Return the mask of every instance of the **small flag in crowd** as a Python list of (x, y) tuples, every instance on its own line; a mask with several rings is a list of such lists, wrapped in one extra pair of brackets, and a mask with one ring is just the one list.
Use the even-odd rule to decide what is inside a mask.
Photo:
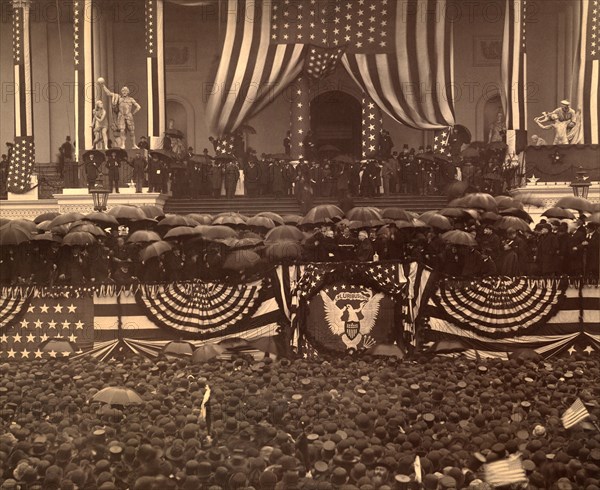
[(563, 425), (566, 429), (570, 428), (578, 424), (590, 416), (590, 414), (580, 398), (577, 398), (575, 402), (565, 411), (561, 418)]
[(422, 482), (422, 467), (420, 459), (418, 455), (415, 457), (414, 466), (415, 480), (418, 484)]
[(205, 421), (206, 425), (207, 431), (210, 435), (211, 429), (211, 409), (210, 404), (211, 390), (209, 385), (206, 385), (206, 389), (203, 398), (200, 410), (200, 419)]
[(506, 459), (490, 463), (484, 466), (485, 481), (493, 486), (500, 486), (527, 481), (527, 476), (522, 464), (521, 455), (515, 455)]
[(55, 338), (65, 339), (74, 344), (81, 350), (89, 349), (93, 343), (93, 327), (92, 308), (85, 308), (88, 301), (84, 298), (33, 298), (29, 304), (26, 312), (20, 321), (13, 322), (12, 327), (5, 329), (0, 336), (0, 358), (17, 360), (65, 357), (71, 354), (66, 351), (45, 352), (41, 344), (50, 339)]

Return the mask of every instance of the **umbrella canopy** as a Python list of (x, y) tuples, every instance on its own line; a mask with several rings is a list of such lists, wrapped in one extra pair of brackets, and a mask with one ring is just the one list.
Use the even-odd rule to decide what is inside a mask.
[(42, 222), (37, 225), (37, 230), (43, 232), (49, 231), (50, 229), (51, 220), (47, 220)]
[(433, 228), (436, 228), (440, 230), (452, 230), (452, 225), (449, 219), (443, 215), (437, 214), (432, 214), (425, 217), (421, 216), (420, 221), (429, 226)]
[(461, 152), (462, 157), (465, 159), (469, 159), (478, 158), (480, 154), (478, 148), (475, 148), (470, 146)]
[(276, 337), (268, 336), (258, 338), (249, 342), (249, 346), (263, 352), (273, 354), (278, 356), (278, 357), (286, 355), (286, 352), (282, 345), (277, 341)]
[(469, 208), (481, 209), (485, 211), (489, 211), (496, 212), (498, 207), (496, 201), (492, 195), (484, 193), (473, 193), (465, 195), (462, 199), (462, 207)]
[(268, 242), (273, 242), (281, 240), (287, 240), (300, 241), (305, 238), (304, 233), (298, 228), (294, 226), (288, 225), (284, 225), (275, 228), (268, 232), (264, 240)]
[(232, 212), (227, 213), (222, 213), (216, 216), (213, 221), (213, 225), (238, 226), (246, 226), (247, 218), (238, 213)]
[(187, 217), (192, 219), (201, 225), (209, 225), (212, 223), (213, 219), (212, 215), (208, 214), (191, 213), (187, 215)]
[(23, 228), (13, 221), (11, 221), (1, 227), (0, 228), (0, 246), (13, 245), (18, 245), (25, 242), (30, 241), (31, 235), (27, 230)]
[(575, 215), (567, 209), (563, 209), (558, 207), (553, 207), (544, 211), (541, 216), (544, 216), (548, 218), (569, 219), (575, 219)]
[(463, 231), (457, 230), (451, 230), (441, 235), (441, 237), (445, 242), (456, 245), (473, 246), (477, 245), (475, 238), (469, 233)]
[(119, 224), (116, 218), (108, 213), (100, 212), (93, 212), (84, 216), (83, 220), (92, 222), (97, 224), (103, 227), (115, 227)]
[(165, 215), (164, 211), (159, 207), (154, 205), (144, 205), (139, 207), (142, 210), (146, 217), (153, 219), (156, 219), (163, 218)]
[(164, 239), (182, 239), (198, 235), (198, 231), (194, 228), (187, 226), (178, 226), (173, 228), (172, 228), (164, 235)]
[(247, 220), (246, 225), (250, 227), (261, 228), (267, 230), (271, 230), (276, 227), (275, 222), (270, 218), (263, 216), (253, 216)]
[(43, 221), (52, 220), (61, 214), (57, 212), (47, 212), (37, 216), (33, 221), (36, 224), (42, 223)]
[(152, 231), (142, 230), (137, 230), (130, 235), (127, 240), (128, 243), (146, 243), (157, 242), (161, 240), (160, 236), (156, 232)]
[(230, 238), (237, 238), (237, 233), (233, 229), (226, 226), (220, 225), (214, 225), (205, 228), (207, 229), (202, 230), (200, 234), (203, 237), (210, 240), (216, 240)]
[(114, 217), (119, 223), (123, 222), (132, 221), (144, 220), (148, 218), (142, 210), (141, 208), (135, 206), (129, 205), (119, 205), (112, 208), (108, 211), (108, 214)]
[(381, 214), (381, 218), (385, 219), (389, 219), (394, 221), (399, 220), (409, 221), (413, 218), (407, 211), (401, 208), (395, 207), (385, 208)]
[(157, 226), (161, 227), (193, 227), (198, 225), (199, 223), (189, 217), (175, 214), (169, 214), (160, 221)]
[(129, 388), (121, 387), (106, 387), (95, 394), (91, 400), (104, 403), (111, 405), (121, 405), (125, 406), (130, 405), (136, 405), (144, 403), (143, 400), (137, 392)]
[(374, 220), (381, 220), (382, 216), (378, 209), (371, 207), (354, 207), (346, 213), (346, 217), (350, 220), (354, 220), (359, 221), (366, 222)]
[(30, 233), (37, 233), (38, 231), (37, 224), (32, 221), (24, 219), (16, 219), (11, 221), (12, 226), (17, 226), (21, 228)]
[(177, 340), (179, 341), (172, 341), (166, 344), (162, 349), (162, 353), (166, 355), (185, 356), (191, 356), (195, 347), (191, 343), (184, 341)]
[(462, 144), (467, 144), (471, 143), (472, 136), (470, 131), (467, 127), (463, 125), (458, 124), (452, 127), (458, 141)]
[(497, 204), (499, 210), (516, 208), (523, 209), (523, 203), (519, 200), (509, 196), (495, 196), (494, 198)]
[(373, 347), (367, 350), (367, 354), (375, 356), (394, 357), (402, 360), (405, 356), (405, 354), (400, 347), (395, 344), (378, 344)]
[(294, 259), (301, 258), (303, 253), (303, 248), (301, 244), (296, 241), (286, 240), (281, 240), (268, 245), (265, 251), (265, 255), (267, 259), (273, 262), (289, 259)]
[(77, 212), (73, 212), (69, 213), (66, 213), (58, 216), (51, 221), (50, 228), (53, 228), (62, 225), (67, 224), (84, 219), (86, 217), (82, 214)]
[(39, 344), (39, 349), (43, 352), (50, 354), (51, 357), (56, 357), (58, 356), (65, 357), (76, 352), (76, 348), (75, 344), (64, 338), (53, 337)]
[(96, 239), (91, 233), (84, 231), (75, 231), (77, 232), (67, 233), (65, 236), (62, 243), (63, 246), (84, 246), (91, 245), (96, 243)]
[(163, 241), (159, 241), (149, 245), (143, 249), (139, 255), (141, 262), (145, 262), (151, 258), (158, 257), (173, 249), (168, 242)]
[(86, 232), (91, 234), (96, 237), (106, 236), (106, 233), (99, 227), (91, 223), (87, 223), (83, 222), (75, 225), (70, 228), (68, 234), (71, 234), (75, 232)]
[(530, 230), (530, 226), (527, 222), (520, 218), (512, 216), (504, 216), (495, 223), (495, 227), (499, 229), (506, 230), (512, 228), (518, 231), (526, 231)]
[(469, 187), (468, 183), (464, 181), (459, 181), (450, 183), (446, 189), (446, 193), (449, 199), (457, 198), (463, 196)]
[(324, 205), (320, 205), (313, 207), (299, 223), (299, 225), (312, 225), (326, 223), (335, 218), (339, 218), (343, 215), (343, 211), (338, 207), (329, 203)]
[(283, 225), (285, 224), (283, 218), (278, 214), (273, 212), (265, 211), (266, 212), (261, 212), (256, 214), (255, 216), (259, 217), (258, 216), (270, 218), (277, 226)]
[(595, 210), (594, 206), (591, 202), (586, 199), (579, 197), (572, 196), (568, 196), (562, 198), (557, 202), (555, 206), (560, 208), (567, 209), (573, 209), (582, 212), (594, 212)]
[(588, 222), (591, 223), (600, 224), (600, 212), (594, 212), (589, 218)]
[(501, 217), (501, 216), (495, 213), (487, 211), (489, 212), (486, 212), (482, 213), (481, 217), (481, 221), (484, 222), (494, 222), (498, 221)]
[(259, 238), (228, 238), (219, 240), (217, 240), (231, 250), (237, 250), (250, 249), (255, 248), (263, 244), (263, 240)]
[(286, 215), (282, 216), (284, 223), (284, 224), (293, 225), (297, 225), (303, 218), (302, 216), (298, 215)]
[(533, 223), (533, 220), (529, 214), (522, 209), (516, 208), (510, 208), (506, 209), (500, 210), (500, 215), (505, 216), (511, 216), (519, 218), (529, 223)]
[(107, 157), (114, 156), (118, 161), (125, 160), (129, 157), (128, 156), (127, 151), (121, 148), (110, 148), (112, 149), (108, 149), (105, 153)]
[(446, 217), (453, 218), (462, 218), (469, 217), (470, 215), (465, 209), (455, 208), (451, 207), (449, 208), (445, 208), (439, 211), (439, 214)]
[(49, 232), (45, 232), (45, 233), (34, 235), (31, 239), (31, 241), (40, 242), (47, 242), (62, 243), (62, 238), (54, 234)]
[(215, 358), (224, 353), (227, 349), (221, 345), (215, 344), (207, 344), (197, 348), (192, 355), (192, 363), (202, 363), (207, 362)]
[(236, 250), (229, 253), (226, 257), (223, 263), (223, 268), (228, 270), (237, 271), (243, 271), (252, 268), (261, 262), (261, 258), (256, 252), (249, 250)]
[(92, 156), (94, 157), (95, 162), (100, 163), (104, 162), (106, 160), (106, 156), (105, 155), (102, 151), (94, 149), (93, 149), (85, 151), (82, 155), (82, 159), (84, 163), (90, 161)]

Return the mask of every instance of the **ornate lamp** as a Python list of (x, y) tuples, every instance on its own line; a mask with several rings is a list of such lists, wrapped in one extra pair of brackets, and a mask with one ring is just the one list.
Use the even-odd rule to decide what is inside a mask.
[(575, 178), (570, 185), (572, 187), (573, 193), (575, 197), (579, 197), (587, 199), (589, 190), (591, 184), (589, 180), (589, 177), (586, 173), (580, 165), (578, 172), (577, 170)]
[(102, 183), (96, 182), (95, 186), (89, 191), (92, 195), (94, 206), (94, 210), (101, 212), (106, 211), (107, 207), (108, 198), (110, 191), (104, 187)]

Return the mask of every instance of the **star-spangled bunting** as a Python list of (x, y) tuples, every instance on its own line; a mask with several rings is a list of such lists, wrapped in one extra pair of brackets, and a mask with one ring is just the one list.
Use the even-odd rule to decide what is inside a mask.
[(216, 150), (216, 155), (223, 155), (234, 154), (234, 139), (233, 135), (226, 135), (220, 139), (219, 138), (218, 144)]
[(450, 135), (450, 128), (446, 128), (435, 132), (434, 137), (433, 150), (434, 154), (445, 157), (451, 157), (451, 151), (449, 143)]
[(21, 193), (29, 190), (31, 174), (34, 168), (35, 160), (35, 151), (34, 147), (33, 136), (22, 136), (15, 138), (14, 148), (11, 160), (11, 171), (9, 175), (8, 185), (12, 192)]
[(307, 58), (305, 60), (304, 69), (305, 73), (314, 79), (318, 80), (326, 77), (335, 71), (342, 55), (344, 51), (343, 47), (329, 49), (311, 45), (308, 48)]
[(19, 319), (12, 321), (8, 327), (0, 331), (0, 359), (11, 360), (27, 360), (67, 357), (72, 354), (64, 350), (45, 349), (42, 344), (51, 339), (60, 339), (68, 341), (76, 345), (76, 352), (89, 349), (93, 344), (93, 309), (86, 307), (90, 301), (83, 298), (33, 298)]
[(363, 96), (362, 103), (362, 157), (365, 158), (374, 157), (378, 153), (379, 147), (379, 141), (380, 135), (383, 125), (383, 120), (381, 116), (381, 112), (372, 99)]

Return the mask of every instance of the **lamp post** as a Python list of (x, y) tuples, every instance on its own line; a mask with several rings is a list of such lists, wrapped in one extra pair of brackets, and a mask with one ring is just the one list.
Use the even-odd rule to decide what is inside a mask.
[(586, 173), (580, 165), (578, 172), (577, 170), (575, 178), (570, 185), (572, 188), (574, 196), (582, 198), (587, 199), (589, 191), (591, 184), (589, 180), (589, 177)]
[(108, 196), (111, 192), (105, 188), (101, 182), (97, 181), (93, 188), (89, 191), (92, 195), (94, 206), (94, 210), (100, 212), (106, 211), (107, 208)]

